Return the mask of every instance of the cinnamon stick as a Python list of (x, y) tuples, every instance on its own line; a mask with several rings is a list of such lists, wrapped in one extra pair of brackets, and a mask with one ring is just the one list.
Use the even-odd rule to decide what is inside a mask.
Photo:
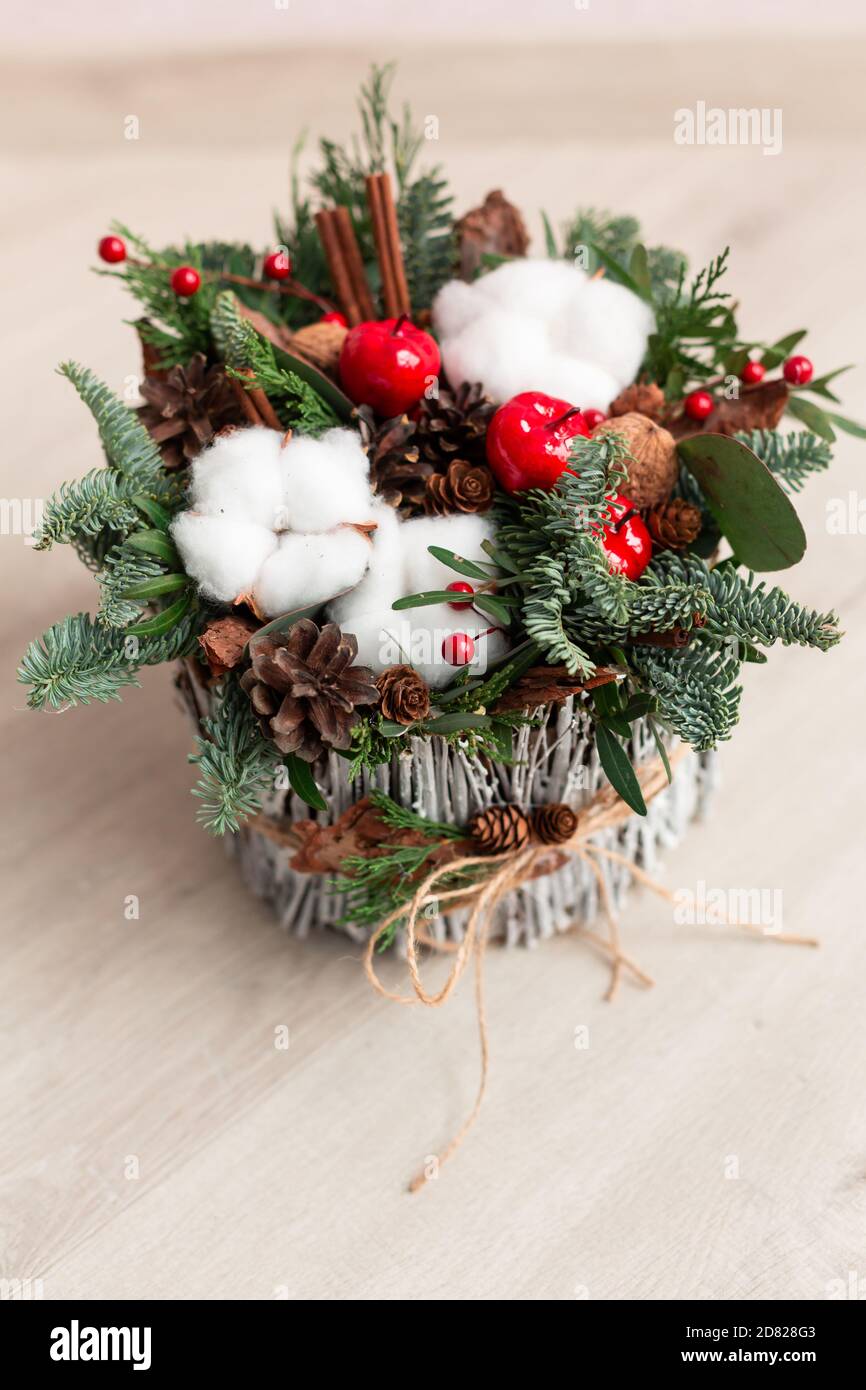
[[(251, 424), (259, 426), (263, 425), (269, 428), (282, 431), (283, 427), (274, 409), (262, 388), (246, 389), (238, 378), (229, 376), (228, 379), (244, 414)], [(248, 370), (243, 374), (250, 377), (254, 374)]]
[(316, 225), (326, 258), (329, 274), (337, 300), (350, 326), (354, 326), (362, 321), (359, 307), (354, 295), (352, 284), (344, 258), (333, 215), (331, 210), (322, 210), (315, 215)]
[(338, 239), (357, 303), (363, 320), (370, 320), (376, 318), (374, 306), (367, 281), (363, 262), (348, 207), (338, 206), (334, 211), (334, 218)]
[(371, 174), (366, 179), (366, 190), (382, 282), (383, 302), (386, 316), (397, 318), (402, 314), (409, 315), (411, 310), (395, 206), (392, 193), (390, 177), (387, 173)]
[(228, 375), (227, 379), (232, 390), (243, 413), (251, 425), (261, 426), (264, 422), (248, 392), (237, 378)]

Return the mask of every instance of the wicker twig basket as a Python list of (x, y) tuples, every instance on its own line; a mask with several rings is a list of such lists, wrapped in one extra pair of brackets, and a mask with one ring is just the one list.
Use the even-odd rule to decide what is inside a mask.
[[(391, 762), (349, 784), (345, 760), (334, 754), (316, 768), (316, 779), (331, 809), (324, 819), (333, 820), (374, 787), (430, 819), (463, 824), (478, 810), (509, 801), (529, 806), (562, 801), (579, 811), (605, 783), (592, 732), (592, 722), (577, 701), (571, 699), (552, 708), (542, 727), (523, 727), (515, 733), (512, 766), (468, 756), (442, 738), (413, 739), (411, 753), (395, 756)], [(226, 842), (252, 892), (272, 905), (282, 927), (302, 936), (317, 928), (336, 927), (361, 941), (367, 933), (342, 924), (346, 904), (324, 876), (298, 873), (289, 868), (287, 850), (254, 828), (245, 827)], [(510, 945), (531, 945), (580, 921), (590, 923), (598, 911), (598, 882), (586, 861), (574, 855), (562, 868), (524, 884), (497, 908), (490, 935)], [(621, 827), (603, 832), (598, 842), (652, 873), (660, 851), (675, 846), (692, 820), (702, 814), (715, 783), (716, 756), (707, 754), (680, 760), (672, 785), (651, 801), (645, 817), (633, 816)], [(318, 816), (291, 791), (273, 790), (264, 801), (263, 813), (284, 825)], [(209, 714), (209, 692), (182, 667), (176, 682), (185, 706), (197, 725)], [(628, 752), (636, 765), (658, 756), (650, 729), (640, 720), (635, 722)], [(626, 866), (605, 860), (602, 868), (615, 906), (622, 903), (631, 879)], [(438, 939), (460, 939), (466, 913), (456, 912), (434, 919), (427, 929)]]

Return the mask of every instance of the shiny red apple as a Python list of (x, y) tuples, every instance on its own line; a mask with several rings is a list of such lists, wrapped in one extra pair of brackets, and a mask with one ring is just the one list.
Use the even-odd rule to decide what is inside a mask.
[(589, 437), (591, 431), (580, 409), (563, 400), (535, 391), (527, 391), (514, 396), (495, 412), (488, 427), (486, 445), (488, 463), (499, 485), (509, 493), (535, 488), (551, 489), (568, 464), (572, 439), (577, 436)]
[(632, 580), (638, 579), (651, 559), (652, 543), (650, 534), (633, 502), (623, 494), (618, 494), (611, 502), (606, 512), (608, 523), (603, 526), (600, 538), (601, 545), (609, 561), (611, 572), (619, 573)]
[(440, 372), (440, 353), (435, 340), (427, 333), (415, 326), (404, 315), (399, 318), (364, 322), (351, 329), (344, 340), (339, 363), (339, 375), (344, 390), (355, 403), (368, 405), (388, 419), (406, 412), (419, 401)]

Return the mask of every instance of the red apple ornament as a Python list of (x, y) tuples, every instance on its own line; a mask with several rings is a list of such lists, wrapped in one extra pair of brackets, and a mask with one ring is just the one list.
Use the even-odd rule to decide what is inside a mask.
[(606, 512), (610, 524), (604, 525), (600, 539), (602, 548), (607, 555), (612, 573), (619, 573), (632, 580), (638, 579), (650, 561), (652, 550), (652, 541), (648, 530), (631, 500), (620, 493), (612, 501)]
[(382, 416), (388, 418), (404, 413), (420, 400), (431, 381), (439, 375), (440, 355), (435, 339), (402, 317), (364, 322), (351, 329), (344, 340), (339, 363), (339, 375), (344, 390), (355, 403), (369, 405)]
[(565, 469), (569, 460), (571, 441), (575, 436), (589, 437), (590, 430), (580, 409), (563, 400), (535, 391), (527, 391), (514, 396), (495, 412), (488, 427), (486, 445), (488, 463), (499, 485), (510, 493), (536, 488), (551, 489)]

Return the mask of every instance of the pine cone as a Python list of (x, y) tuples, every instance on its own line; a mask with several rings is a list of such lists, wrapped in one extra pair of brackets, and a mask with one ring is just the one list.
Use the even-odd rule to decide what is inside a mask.
[(551, 803), (533, 810), (531, 821), (532, 829), (536, 837), (541, 843), (553, 845), (566, 843), (574, 834), (578, 824), (578, 814), (566, 805), (561, 803)]
[(482, 205), (464, 214), (454, 225), (459, 251), (459, 274), (465, 281), (473, 280), (485, 253), (510, 257), (524, 257), (529, 245), (529, 235), (519, 210), (506, 199), (500, 189), (487, 194)]
[(370, 406), (361, 405), (352, 414), (358, 426), (362, 445), (370, 462), (370, 478), (373, 489), (385, 502), (399, 510), (405, 516), (417, 515), (423, 511), (427, 479), (434, 471), (434, 465), (421, 459), (415, 438), (416, 426), (406, 415), (395, 417), (380, 424)]
[(473, 466), (461, 459), (450, 463), (446, 473), (434, 473), (426, 481), (425, 510), (432, 515), (443, 515), (456, 512), (473, 513), (486, 511), (493, 504), (494, 486), (491, 471), (485, 466)]
[(430, 709), (430, 693), (427, 684), (413, 667), (406, 665), (393, 665), (379, 675), (376, 684), (381, 697), (380, 709), (384, 718), (406, 725), (426, 718)]
[(241, 678), (241, 685), (249, 696), (265, 737), (271, 738), (282, 753), (294, 753), (311, 763), (328, 747), (346, 749), (351, 741), (351, 730), (358, 718), (356, 706), (377, 703), (379, 696), (371, 669), (352, 665), (357, 655), (357, 640), (353, 634), (342, 634), (337, 624), (329, 623), (320, 630), (311, 619), (300, 619), (285, 633), (276, 632), (256, 634), (249, 642), (251, 666)]
[(442, 388), (436, 398), (422, 399), (418, 412), (415, 437), (421, 458), (432, 464), (436, 471), (445, 471), (450, 461), (459, 458), (474, 466), (486, 465), (486, 433), (489, 422), (496, 409), (495, 403), (486, 396), (480, 383), (464, 383), (454, 392)]
[(243, 422), (236, 399), (222, 369), (218, 366), (208, 367), (204, 355), (197, 352), (186, 366), (175, 366), (167, 374), (146, 375), (140, 390), (146, 404), (139, 408), (140, 419), (160, 449), (165, 469), (176, 470), (185, 467), (208, 444), (223, 426)]
[(624, 389), (609, 406), (609, 416), (616, 417), (632, 413), (642, 414), (657, 423), (661, 420), (665, 404), (664, 391), (655, 383), (643, 384), (638, 383)]
[(684, 549), (696, 540), (702, 528), (702, 514), (698, 507), (682, 498), (675, 498), (667, 503), (653, 508), (647, 513), (647, 525), (653, 539), (659, 547), (677, 550)]
[(469, 835), (476, 843), (476, 848), (482, 852), (497, 853), (524, 848), (529, 843), (530, 827), (528, 818), (520, 808), (512, 803), (504, 806), (495, 806), (476, 814), (469, 822), (467, 828)]

